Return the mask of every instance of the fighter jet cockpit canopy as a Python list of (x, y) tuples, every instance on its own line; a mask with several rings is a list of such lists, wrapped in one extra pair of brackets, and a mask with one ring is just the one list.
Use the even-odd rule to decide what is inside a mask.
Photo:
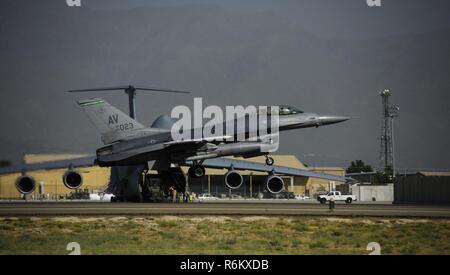
[[(286, 105), (279, 105), (278, 108), (278, 114), (281, 116), (297, 114), (305, 113), (303, 111), (295, 107)], [(259, 114), (276, 114), (274, 113), (275, 111), (270, 107), (266, 108), (257, 110)]]
[(280, 116), (284, 115), (288, 115), (304, 113), (303, 111), (295, 107), (290, 106), (286, 105), (280, 105), (279, 108), (279, 114)]

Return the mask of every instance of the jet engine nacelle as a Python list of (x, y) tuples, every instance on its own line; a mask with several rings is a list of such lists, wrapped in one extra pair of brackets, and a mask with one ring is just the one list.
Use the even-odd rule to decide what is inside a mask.
[(229, 170), (225, 175), (225, 183), (228, 188), (233, 189), (237, 189), (241, 186), (243, 182), (243, 178), (241, 174), (236, 171), (232, 170)]
[(265, 181), (266, 187), (269, 192), (273, 194), (277, 194), (284, 190), (284, 182), (282, 178), (278, 176), (272, 175), (270, 176), (268, 176)]
[(77, 189), (82, 185), (83, 181), (82, 175), (78, 172), (74, 170), (68, 170), (63, 176), (63, 182), (66, 187), (70, 189)]
[(36, 183), (33, 177), (26, 175), (21, 175), (16, 181), (16, 187), (18, 191), (22, 194), (29, 194), (33, 192), (34, 191), (36, 187)]

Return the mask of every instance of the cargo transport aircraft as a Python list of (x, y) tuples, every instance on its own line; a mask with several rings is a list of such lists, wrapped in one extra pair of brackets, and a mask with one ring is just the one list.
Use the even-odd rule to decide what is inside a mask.
[[(177, 191), (184, 192), (186, 187), (186, 178), (179, 166), (189, 166), (188, 175), (192, 178), (202, 178), (205, 174), (205, 168), (227, 169), (224, 178), (224, 184), (231, 189), (239, 189), (244, 182), (239, 170), (249, 170), (267, 172), (265, 186), (268, 192), (276, 194), (286, 189), (281, 175), (288, 175), (320, 178), (335, 181), (346, 182), (349, 178), (306, 170), (274, 165), (274, 161), (266, 151), (262, 150), (262, 146), (270, 141), (259, 135), (256, 140), (228, 141), (229, 137), (220, 140), (216, 138), (203, 138), (176, 140), (172, 138), (173, 119), (165, 114), (155, 120), (151, 127), (147, 127), (135, 120), (134, 95), (138, 88), (127, 86), (122, 88), (130, 95), (130, 117), (102, 99), (98, 98), (78, 101), (78, 105), (83, 109), (100, 133), (104, 146), (96, 151), (96, 155), (71, 159), (6, 167), (0, 168), (0, 174), (21, 172), (23, 174), (16, 180), (16, 187), (21, 194), (30, 194), (36, 189), (36, 183), (33, 177), (27, 175), (27, 171), (49, 169), (68, 168), (63, 177), (63, 184), (70, 189), (77, 189), (82, 186), (83, 178), (81, 174), (76, 168), (97, 165), (104, 167), (111, 167), (111, 178), (107, 190), (115, 195), (119, 200), (134, 201), (154, 201), (158, 199), (154, 192), (155, 178), (158, 189), (167, 191), (170, 186), (176, 186)], [(294, 107), (284, 105), (279, 107), (279, 131), (333, 124), (348, 120), (348, 117), (338, 116), (327, 116), (304, 112)], [(247, 158), (266, 155), (266, 164), (224, 157), (235, 156)], [(157, 176), (147, 177), (148, 170), (157, 170)], [(102, 88), (89, 90), (112, 90), (120, 88)], [(75, 92), (88, 90), (72, 90)]]

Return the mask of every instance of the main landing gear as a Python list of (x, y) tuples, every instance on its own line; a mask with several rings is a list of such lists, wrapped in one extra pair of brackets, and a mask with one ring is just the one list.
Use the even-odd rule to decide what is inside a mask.
[(266, 159), (265, 162), (268, 166), (272, 166), (274, 163), (274, 159), (268, 155), (266, 155)]
[(194, 178), (200, 178), (204, 176), (205, 174), (205, 169), (201, 163), (193, 163), (195, 164), (191, 167), (190, 167), (188, 171), (189, 177)]

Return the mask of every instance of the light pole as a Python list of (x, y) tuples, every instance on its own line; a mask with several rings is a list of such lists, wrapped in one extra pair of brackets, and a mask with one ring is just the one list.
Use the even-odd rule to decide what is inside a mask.
[(395, 155), (394, 144), (395, 146), (394, 137), (394, 118), (399, 116), (399, 110), (400, 110), (398, 106), (391, 106), (389, 111), (389, 115), (391, 119), (391, 129), (392, 147), (392, 177), (394, 181), (395, 175)]
[(395, 175), (395, 147), (394, 130), (394, 117), (391, 117), (391, 121), (392, 137), (392, 175), (393, 181), (394, 183)]

